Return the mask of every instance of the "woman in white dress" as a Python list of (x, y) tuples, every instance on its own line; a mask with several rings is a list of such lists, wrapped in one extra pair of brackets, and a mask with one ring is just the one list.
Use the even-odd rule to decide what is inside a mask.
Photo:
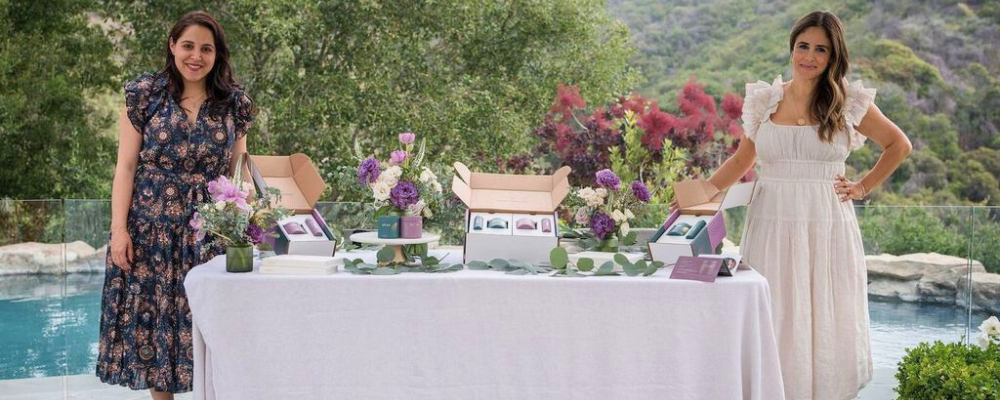
[[(864, 88), (860, 82), (847, 83), (848, 55), (841, 21), (829, 12), (813, 12), (800, 19), (792, 30), (789, 43), (793, 80), (784, 83), (780, 76), (770, 84), (759, 82), (746, 85), (743, 113), (744, 138), (736, 151), (708, 180), (722, 190), (735, 183), (760, 160), (761, 167), (742, 241), (743, 259), (768, 279), (786, 398), (792, 400), (832, 400), (853, 399), (872, 376), (867, 299), (867, 276), (862, 241), (852, 201), (861, 199), (887, 179), (912, 149), (906, 135), (874, 105), (875, 89)], [(867, 137), (884, 149), (876, 165), (857, 182), (845, 177), (845, 161), (851, 151), (862, 146)]]

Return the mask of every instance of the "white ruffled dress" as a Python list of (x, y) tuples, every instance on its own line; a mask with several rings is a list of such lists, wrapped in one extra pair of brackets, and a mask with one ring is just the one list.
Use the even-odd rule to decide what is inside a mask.
[(875, 89), (864, 88), (859, 80), (847, 86), (846, 131), (835, 134), (833, 144), (820, 141), (816, 126), (791, 126), (774, 124), (770, 119), (783, 97), (781, 76), (771, 84), (761, 81), (747, 85), (743, 108), (744, 136), (755, 143), (760, 170), (753, 200), (748, 210), (741, 249), (745, 261), (766, 277), (769, 284), (773, 310), (773, 323), (777, 338), (786, 398), (790, 400), (832, 400), (853, 399), (872, 376), (867, 298), (867, 274), (862, 241), (852, 202), (840, 202), (833, 185), (836, 175), (845, 173), (845, 161), (851, 151), (862, 146), (866, 138), (855, 130), (875, 97)]

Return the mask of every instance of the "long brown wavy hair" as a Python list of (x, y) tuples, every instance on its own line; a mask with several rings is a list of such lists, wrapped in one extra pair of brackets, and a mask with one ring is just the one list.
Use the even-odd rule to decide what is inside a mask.
[(829, 12), (823, 11), (814, 11), (804, 16), (794, 25), (789, 38), (789, 52), (793, 53), (796, 39), (802, 32), (811, 27), (817, 27), (824, 30), (831, 45), (829, 50), (830, 56), (828, 66), (818, 80), (810, 102), (810, 116), (819, 122), (819, 137), (826, 142), (831, 142), (834, 133), (845, 129), (846, 122), (843, 114), (846, 104), (846, 89), (845, 78), (849, 69), (849, 56), (845, 41), (843, 24), (837, 16)]
[[(180, 104), (184, 88), (183, 77), (175, 64), (173, 55), (170, 50), (171, 41), (175, 43), (189, 26), (198, 25), (211, 31), (215, 42), (216, 55), (214, 64), (206, 78), (206, 94), (210, 109), (214, 112), (219, 112), (234, 107), (236, 103), (234, 93), (242, 88), (235, 80), (230, 62), (230, 55), (225, 33), (219, 23), (209, 14), (203, 11), (193, 11), (185, 14), (175, 23), (168, 36), (166, 43), (166, 62), (161, 74), (165, 74), (168, 78), (168, 90), (176, 103)], [(257, 108), (251, 99), (251, 114), (256, 115)]]

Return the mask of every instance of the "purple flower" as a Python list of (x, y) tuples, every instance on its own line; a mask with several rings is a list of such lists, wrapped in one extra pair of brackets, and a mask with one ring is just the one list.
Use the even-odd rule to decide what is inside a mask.
[(249, 224), (244, 233), (250, 240), (254, 244), (258, 244), (263, 242), (265, 238), (265, 233), (264, 229), (259, 226), (255, 224)]
[(590, 219), (590, 226), (596, 238), (603, 240), (608, 238), (615, 230), (615, 221), (609, 216), (600, 212), (596, 212)]
[(390, 192), (390, 201), (395, 207), (401, 210), (405, 210), (409, 205), (414, 204), (419, 201), (420, 191), (414, 183), (407, 181), (400, 181)]
[(359, 182), (363, 185), (374, 183), (380, 175), (380, 165), (378, 160), (373, 157), (369, 157), (361, 162), (357, 170)]
[(205, 231), (203, 230), (204, 220), (197, 211), (193, 215), (189, 225), (192, 229), (196, 231), (196, 237), (199, 242), (205, 237)]
[(409, 154), (405, 151), (401, 150), (391, 151), (390, 160), (390, 165), (401, 165), (406, 159)]
[(208, 190), (214, 202), (222, 201), (235, 203), (241, 209), (247, 211), (251, 209), (250, 205), (245, 201), (249, 193), (240, 189), (240, 188), (235, 182), (231, 182), (223, 175), (208, 183)]
[(400, 133), (398, 136), (399, 141), (403, 144), (412, 144), (415, 140), (415, 134), (407, 132), (405, 133)]
[(635, 181), (631, 186), (632, 193), (639, 201), (644, 203), (649, 202), (651, 196), (649, 191), (647, 187), (640, 181)]
[(615, 173), (608, 169), (604, 169), (597, 172), (596, 175), (597, 185), (614, 190), (619, 190), (621, 182), (619, 177)]

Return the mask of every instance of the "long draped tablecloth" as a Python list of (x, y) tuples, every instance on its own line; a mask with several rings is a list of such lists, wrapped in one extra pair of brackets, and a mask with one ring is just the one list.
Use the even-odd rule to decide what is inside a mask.
[[(669, 279), (669, 267), (650, 277), (605, 277), (565, 278), (467, 270), (449, 273), (407, 273), (390, 276), (355, 275), (342, 271), (333, 275), (303, 276), (226, 273), (224, 255), (191, 270), (184, 282), (194, 320), (195, 400), (309, 399), (476, 400), (515, 400), (784, 399), (766, 280), (752, 269), (741, 270), (733, 277), (720, 277), (713, 283)], [(373, 252), (355, 252), (350, 256), (375, 261)], [(460, 262), (460, 251), (444, 255), (447, 262)]]

